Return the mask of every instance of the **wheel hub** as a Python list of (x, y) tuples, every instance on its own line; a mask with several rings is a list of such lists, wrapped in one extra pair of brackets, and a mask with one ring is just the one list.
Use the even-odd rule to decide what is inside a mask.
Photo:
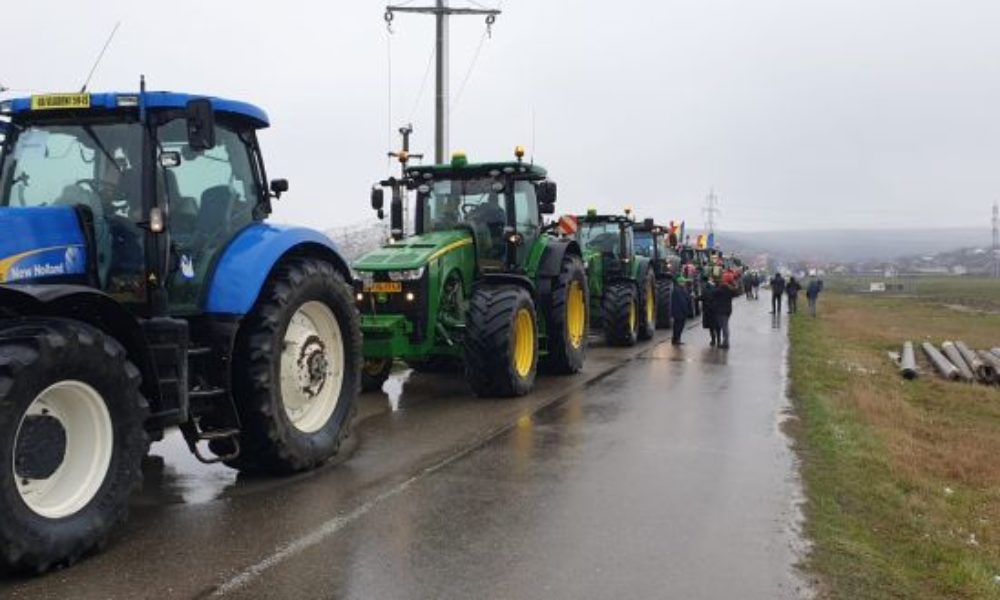
[(298, 361), (300, 388), (305, 396), (313, 398), (320, 394), (329, 374), (329, 362), (326, 357), (326, 351), (325, 346), (318, 336), (311, 336), (302, 347)]
[(312, 301), (304, 304), (293, 315), (287, 327), (281, 359), (281, 400), (289, 420), (300, 431), (311, 433), (323, 428), (334, 413), (338, 403), (344, 376), (345, 359), (342, 335), (339, 324), (329, 307), (320, 302)]

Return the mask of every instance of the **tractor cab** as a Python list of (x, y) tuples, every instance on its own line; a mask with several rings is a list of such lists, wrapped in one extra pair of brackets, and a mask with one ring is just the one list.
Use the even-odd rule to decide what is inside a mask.
[(625, 276), (629, 271), (629, 266), (636, 251), (633, 220), (627, 215), (600, 215), (592, 208), (579, 221), (579, 227), (577, 231), (577, 240), (585, 254), (595, 254), (600, 256), (600, 267), (604, 275)]
[(634, 229), (636, 253), (651, 260), (654, 270), (658, 278), (676, 275), (679, 271), (681, 259), (670, 243), (669, 228), (662, 226), (656, 225), (653, 219), (645, 219), (644, 221), (636, 223)]
[[(255, 132), (269, 124), (264, 111), (245, 103), (164, 92), (138, 93), (60, 94), (10, 100), (0, 103), (0, 112), (11, 119), (0, 163), (0, 225), (16, 227), (23, 234), (0, 242), (0, 258), (6, 258), (0, 271), (1, 283), (73, 282), (97, 287), (139, 315), (197, 313), (212, 266), (233, 235), (270, 213), (270, 197)], [(288, 184), (275, 181), (276, 190), (283, 190)]]
[[(417, 237), (447, 232), (466, 231), (471, 235), (479, 268), (485, 272), (519, 271), (526, 261), (528, 250), (541, 235), (542, 215), (554, 212), (555, 184), (547, 179), (545, 168), (522, 162), (523, 151), (519, 147), (516, 162), (469, 163), (464, 153), (456, 153), (450, 164), (406, 168), (402, 180), (392, 179), (381, 182), (381, 186), (390, 188), (392, 195), (390, 212), (392, 233), (398, 242), (403, 236), (401, 201), (403, 189), (416, 192), (414, 233)], [(380, 211), (383, 203), (381, 187), (373, 191), (373, 207)]]

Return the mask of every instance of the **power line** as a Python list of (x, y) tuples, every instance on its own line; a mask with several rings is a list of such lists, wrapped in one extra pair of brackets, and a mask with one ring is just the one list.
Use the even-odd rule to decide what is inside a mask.
[(714, 216), (722, 211), (718, 206), (718, 199), (713, 189), (712, 189), (706, 199), (706, 205), (703, 211), (706, 216), (706, 232), (709, 234), (714, 234), (716, 221)]

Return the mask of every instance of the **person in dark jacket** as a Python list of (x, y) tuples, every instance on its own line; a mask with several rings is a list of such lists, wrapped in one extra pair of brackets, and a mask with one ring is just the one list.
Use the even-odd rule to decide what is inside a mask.
[(772, 309), (771, 314), (780, 314), (782, 306), (782, 298), (785, 292), (785, 281), (780, 272), (778, 272), (770, 279), (770, 284), (772, 295)]
[(681, 338), (688, 319), (693, 316), (691, 296), (687, 290), (687, 285), (688, 281), (683, 277), (678, 277), (671, 293), (671, 312), (673, 320), (672, 327), (672, 344), (676, 346), (682, 344)]
[(741, 279), (745, 296), (747, 300), (753, 300), (753, 289), (752, 278), (750, 273), (744, 273)]
[(822, 290), (822, 281), (814, 279), (809, 282), (806, 293), (810, 313), (812, 317), (816, 317), (817, 300), (819, 295)]
[(710, 346), (714, 347), (718, 344), (721, 344), (721, 339), (719, 335), (719, 327), (715, 312), (714, 303), (717, 286), (714, 281), (707, 277), (703, 277), (703, 288), (702, 295), (700, 299), (702, 310), (702, 325), (704, 329), (708, 329), (710, 334)]
[(797, 313), (797, 297), (802, 288), (801, 284), (794, 277), (790, 277), (789, 281), (786, 286), (786, 292), (788, 296), (788, 310), (789, 314)]
[(727, 351), (730, 347), (730, 332), (729, 323), (732, 312), (732, 303), (733, 299), (741, 294), (741, 290), (735, 285), (719, 285), (715, 290), (713, 307), (718, 328), (719, 348)]

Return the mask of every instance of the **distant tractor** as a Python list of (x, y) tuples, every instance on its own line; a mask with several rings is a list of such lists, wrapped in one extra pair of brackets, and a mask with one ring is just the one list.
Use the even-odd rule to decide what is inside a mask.
[(681, 260), (681, 273), (690, 281), (692, 302), (694, 309), (694, 315), (698, 317), (701, 313), (701, 302), (702, 282), (701, 280), (704, 270), (707, 266), (707, 258), (704, 252), (697, 249), (691, 244), (682, 244), (678, 246), (677, 250)]
[(667, 328), (671, 326), (671, 316), (670, 298), (675, 278), (680, 272), (680, 257), (673, 248), (670, 240), (669, 227), (656, 225), (653, 219), (646, 219), (635, 224), (634, 231), (636, 254), (648, 258), (652, 267), (656, 282), (656, 297), (657, 301), (656, 322), (657, 328)]
[(152, 440), (160, 440), (168, 427), (178, 426), (196, 458), (250, 472), (289, 473), (311, 469), (335, 455), (348, 430), (359, 388), (361, 336), (346, 264), (328, 238), (316, 231), (265, 224), (272, 202), (289, 188), (286, 180), (267, 181), (256, 131), (269, 125), (266, 113), (250, 104), (219, 98), (143, 90), (137, 93), (59, 94), (2, 101), (0, 112), (11, 120), (0, 161), (0, 413), (0, 481), (0, 567), (39, 572), (72, 563), (97, 547), (125, 520), (128, 494), (141, 482), (140, 464)]
[[(587, 278), (578, 243), (544, 233), (541, 215), (553, 213), (557, 187), (541, 166), (523, 162), (523, 149), (518, 148), (515, 161), (472, 164), (461, 152), (448, 164), (406, 168), (401, 179), (389, 178), (372, 190), (372, 207), (382, 214), (385, 188), (391, 189), (390, 226), (393, 236), (391, 243), (358, 259), (353, 266), (360, 278), (356, 299), (364, 335), (364, 388), (380, 389), (395, 359), (402, 359), (418, 370), (434, 370), (461, 363), (471, 388), (479, 396), (519, 396), (532, 389), (539, 363), (549, 372), (570, 374), (583, 368), (587, 331)], [(416, 193), (414, 234), (403, 236), (402, 198), (405, 191)]]
[(653, 338), (657, 320), (657, 289), (654, 269), (650, 258), (635, 253), (634, 222), (629, 215), (600, 215), (593, 211), (576, 217), (579, 224), (576, 236), (587, 262), (590, 289), (592, 325), (602, 328), (607, 344), (617, 346), (632, 346), (639, 340), (647, 340)]

